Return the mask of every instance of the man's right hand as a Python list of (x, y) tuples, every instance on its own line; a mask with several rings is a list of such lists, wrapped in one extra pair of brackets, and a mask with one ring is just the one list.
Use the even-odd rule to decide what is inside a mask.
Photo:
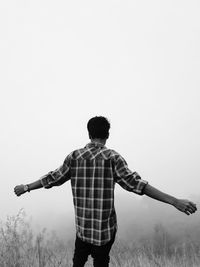
[(24, 190), (24, 185), (22, 184), (17, 186), (14, 188), (15, 195), (16, 194), (18, 196), (22, 195), (23, 194), (27, 192)]
[(188, 200), (182, 199), (176, 199), (173, 204), (174, 206), (174, 207), (188, 215), (189, 215), (196, 212), (197, 210), (196, 204), (195, 204), (192, 202)]

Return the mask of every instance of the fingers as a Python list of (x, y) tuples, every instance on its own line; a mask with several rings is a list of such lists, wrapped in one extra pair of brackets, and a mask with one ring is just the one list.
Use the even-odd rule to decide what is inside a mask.
[(195, 204), (192, 202), (188, 200), (184, 199), (179, 199), (177, 203), (176, 204), (176, 208), (181, 211), (187, 215), (189, 215), (195, 213), (197, 210), (196, 204)]
[(197, 211), (196, 205), (194, 203), (190, 202), (189, 203), (187, 207), (188, 211), (191, 213), (193, 213)]
[(18, 196), (22, 195), (24, 192), (24, 190), (23, 185), (18, 185), (20, 186), (16, 186), (14, 189), (14, 193)]
[(185, 208), (183, 212), (188, 215), (195, 213), (197, 210), (197, 208), (195, 204), (191, 202), (188, 202), (185, 206)]
[(193, 208), (196, 212), (197, 209), (196, 204), (192, 203), (194, 202), (189, 202), (189, 203), (192, 209)]
[(185, 214), (190, 215), (189, 211), (184, 211)]
[(188, 215), (189, 215), (195, 212), (196, 211), (191, 210), (193, 209), (187, 208), (184, 212)]
[(18, 196), (22, 195), (21, 194), (18, 190), (19, 189), (14, 189), (15, 194)]

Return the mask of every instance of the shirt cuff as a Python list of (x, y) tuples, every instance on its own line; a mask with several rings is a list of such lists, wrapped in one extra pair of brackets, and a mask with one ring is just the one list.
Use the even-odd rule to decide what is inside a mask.
[(48, 174), (43, 176), (40, 178), (40, 179), (42, 186), (47, 189), (52, 187), (51, 183), (50, 185), (49, 182), (49, 178), (50, 174)]
[(139, 180), (139, 182), (137, 183), (139, 183), (137, 188), (134, 192), (139, 195), (144, 195), (144, 190), (146, 186), (148, 183), (147, 181), (143, 180)]

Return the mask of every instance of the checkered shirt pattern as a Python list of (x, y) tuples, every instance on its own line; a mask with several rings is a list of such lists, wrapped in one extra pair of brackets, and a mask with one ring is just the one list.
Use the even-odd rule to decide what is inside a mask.
[(71, 180), (71, 185), (72, 189), (75, 212), (76, 229), (77, 235), (84, 241), (99, 246), (103, 245), (110, 241), (117, 227), (117, 222), (114, 204), (114, 191), (115, 183), (117, 183), (126, 190), (142, 195), (147, 182), (141, 179), (137, 172), (133, 172), (129, 169), (125, 160), (120, 154), (113, 150), (107, 148), (103, 145), (95, 142), (91, 142), (81, 149), (76, 150), (67, 156), (62, 166), (44, 176), (40, 179), (44, 188), (49, 188), (61, 185), (68, 180)]

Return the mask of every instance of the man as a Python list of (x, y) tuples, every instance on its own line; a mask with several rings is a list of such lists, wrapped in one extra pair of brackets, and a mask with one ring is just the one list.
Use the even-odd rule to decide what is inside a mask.
[(93, 257), (94, 263), (94, 267), (109, 267), (109, 253), (115, 238), (117, 227), (116, 215), (114, 205), (114, 191), (115, 183), (117, 183), (126, 190), (133, 192), (140, 195), (144, 194), (155, 199), (169, 204), (188, 215), (194, 213), (197, 209), (195, 204), (187, 200), (181, 200), (161, 192), (150, 185), (139, 176), (137, 172), (133, 172), (129, 169), (125, 160), (120, 154), (113, 150), (106, 148), (105, 144), (109, 136), (110, 124), (106, 117), (95, 117), (90, 119), (87, 126), (91, 142), (83, 148), (74, 151), (66, 157), (62, 166), (42, 177), (35, 182), (25, 185), (17, 185), (14, 190), (17, 196), (19, 196), (28, 191), (28, 192), (42, 187), (49, 188), (62, 185), (66, 181), (71, 180), (71, 184), (75, 211), (76, 225), (76, 234), (75, 249), (73, 259), (73, 267), (84, 267), (89, 255)]

